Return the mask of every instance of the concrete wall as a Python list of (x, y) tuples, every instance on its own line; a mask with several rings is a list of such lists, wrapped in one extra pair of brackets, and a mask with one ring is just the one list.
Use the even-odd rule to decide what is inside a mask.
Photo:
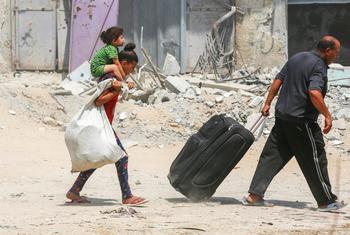
[(208, 0), (187, 0), (187, 39), (187, 57), (188, 55), (187, 64), (187, 70), (192, 71), (200, 55), (203, 53), (206, 41), (206, 35), (211, 32), (212, 27), (215, 22), (228, 12), (228, 9), (223, 4), (229, 5), (229, 0), (220, 0), (221, 4), (218, 3), (218, 1)]
[(236, 0), (236, 5), (246, 11), (244, 16), (237, 14), (236, 21), (236, 50), (237, 64), (238, 68), (242, 66), (242, 57), (245, 63), (249, 66), (254, 66), (269, 67), (280, 66), (287, 60), (287, 44), (288, 40), (287, 31), (287, 0)]
[(10, 0), (0, 0), (0, 73), (11, 71), (11, 25), (10, 14), (11, 16), (10, 7)]

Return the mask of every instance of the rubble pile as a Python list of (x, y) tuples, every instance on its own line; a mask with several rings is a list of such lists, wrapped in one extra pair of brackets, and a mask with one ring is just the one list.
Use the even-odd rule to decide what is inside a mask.
[[(227, 81), (217, 81), (214, 75), (208, 74), (181, 74), (164, 75), (159, 70), (157, 78), (154, 71), (145, 69), (139, 73), (132, 75), (133, 80), (140, 84), (134, 89), (129, 91), (120, 98), (113, 125), (122, 139), (141, 145), (156, 145), (160, 147), (166, 145), (185, 141), (203, 125), (212, 115), (224, 113), (247, 127), (258, 118), (266, 93), (273, 79), (278, 72), (278, 68), (266, 69), (247, 68), (234, 72), (233, 77), (238, 78)], [(38, 122), (44, 123), (48, 128), (58, 128), (63, 131), (65, 126), (89, 98), (91, 94), (90, 89), (97, 83), (92, 80), (81, 83), (75, 80), (73, 87), (58, 74), (46, 73), (17, 73), (12, 74), (1, 80), (0, 97), (7, 99), (10, 115), (23, 115)], [(344, 143), (349, 130), (350, 114), (350, 91), (348, 87), (331, 85), (326, 100), (334, 119), (334, 127), (332, 132), (325, 136), (327, 142), (342, 151), (348, 151)], [(265, 137), (269, 134), (274, 122), (272, 114), (267, 120), (266, 124), (260, 131)], [(80, 93), (71, 92), (70, 88)], [(274, 107), (271, 108), (273, 114)]]

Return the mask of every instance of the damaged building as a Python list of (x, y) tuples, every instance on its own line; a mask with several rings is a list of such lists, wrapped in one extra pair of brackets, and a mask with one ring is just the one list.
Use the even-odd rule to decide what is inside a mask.
[[(200, 57), (205, 51), (208, 34), (212, 33), (213, 25), (217, 24), (221, 33), (227, 34), (221, 41), (225, 48), (226, 52), (232, 51), (232, 56), (225, 60), (232, 64), (233, 69), (239, 68), (243, 66), (264, 67), (280, 67), (288, 57), (300, 51), (312, 49), (319, 38), (326, 33), (338, 37), (342, 43), (342, 50), (338, 62), (344, 65), (350, 65), (350, 55), (349, 51), (350, 43), (348, 16), (350, 8), (350, 1), (344, 0), (320, 0), (316, 1), (294, 0), (218, 0), (214, 1), (206, 0), (180, 0), (176, 1), (166, 0), (108, 0), (101, 2), (91, 0), (81, 1), (66, 1), (62, 0), (50, 1), (1, 0), (0, 39), (0, 71), (19, 70), (40, 70), (71, 71), (85, 61), (89, 60), (94, 51), (101, 45), (98, 39), (99, 33), (108, 26), (116, 23), (124, 28), (127, 41), (132, 41), (136, 43), (140, 55), (141, 46), (145, 48), (156, 65), (161, 68), (168, 53), (175, 56), (180, 65), (182, 73), (194, 71)], [(220, 22), (221, 18), (231, 12), (235, 12), (227, 18)]]

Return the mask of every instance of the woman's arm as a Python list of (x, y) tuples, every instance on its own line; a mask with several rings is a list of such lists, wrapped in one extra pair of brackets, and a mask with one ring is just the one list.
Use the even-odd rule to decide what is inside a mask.
[(119, 95), (119, 91), (120, 92), (122, 87), (122, 83), (118, 81), (114, 80), (112, 83), (112, 88), (109, 89), (104, 91), (95, 101), (95, 105), (98, 106), (102, 105), (108, 102), (114, 98), (114, 97)]

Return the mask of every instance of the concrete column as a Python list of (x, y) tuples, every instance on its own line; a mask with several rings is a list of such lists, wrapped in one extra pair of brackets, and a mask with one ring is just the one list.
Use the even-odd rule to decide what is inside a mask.
[(11, 16), (10, 1), (12, 0), (0, 0), (0, 54), (0, 73), (3, 73), (11, 71), (11, 43)]

